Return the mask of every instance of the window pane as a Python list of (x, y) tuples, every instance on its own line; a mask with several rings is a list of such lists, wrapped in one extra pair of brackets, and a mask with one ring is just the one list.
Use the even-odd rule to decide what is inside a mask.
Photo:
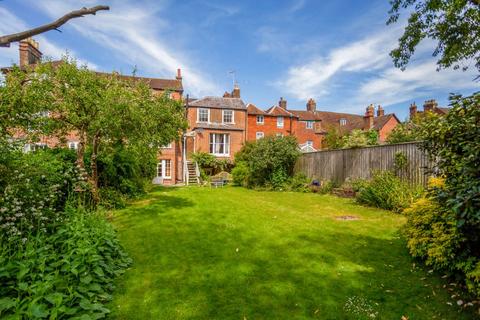
[(165, 177), (171, 177), (171, 161), (169, 160), (164, 160), (165, 162)]
[(157, 176), (160, 177), (162, 176), (162, 164), (161, 162), (157, 164)]

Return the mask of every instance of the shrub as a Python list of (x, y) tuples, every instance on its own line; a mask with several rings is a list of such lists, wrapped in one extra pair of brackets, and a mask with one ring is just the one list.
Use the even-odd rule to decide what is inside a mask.
[(225, 171), (229, 172), (232, 169), (233, 165), (230, 159), (217, 159), (214, 155), (204, 152), (196, 152), (191, 155), (192, 159), (197, 162), (199, 167), (202, 179), (205, 180), (207, 179), (207, 172), (213, 175)]
[(242, 186), (246, 187), (248, 184), (249, 169), (246, 163), (242, 161), (241, 161), (237, 163), (236, 163), (234, 168), (232, 170), (233, 180), (233, 184), (237, 186)]
[(401, 212), (405, 208), (409, 206), (421, 193), (420, 188), (412, 188), (407, 184), (403, 182), (390, 171), (380, 171), (375, 173), (372, 180), (359, 188), (356, 199), (360, 203), (380, 208), (397, 212)]
[(100, 205), (105, 208), (108, 209), (118, 209), (125, 208), (127, 201), (126, 196), (119, 191), (113, 188), (103, 188), (101, 189), (100, 190)]
[[(451, 248), (452, 251), (444, 267), (448, 270), (458, 270), (472, 292), (480, 297), (480, 165), (480, 125), (480, 93), (476, 93), (469, 97), (451, 96), (451, 108), (446, 116), (433, 118), (421, 127), (421, 135), (424, 140), (422, 146), (435, 164), (437, 175), (444, 177), (444, 185), (430, 188), (429, 197), (437, 203), (445, 212), (445, 218), (462, 240), (461, 245)], [(436, 221), (428, 221), (427, 225), (433, 231), (436, 227)], [(440, 234), (434, 236), (441, 238)], [(439, 268), (443, 266), (439, 263)]]
[(310, 192), (310, 188), (309, 187), (310, 181), (304, 173), (297, 173), (290, 179), (288, 181), (286, 186), (287, 190), (291, 191), (302, 192), (307, 193), (305, 192)]
[(110, 300), (114, 278), (123, 272), (130, 262), (117, 240), (114, 231), (104, 218), (98, 214), (85, 212), (81, 210), (67, 209), (63, 223), (50, 235), (45, 234), (31, 235), (23, 242), (8, 243), (0, 241), (0, 297), (0, 317), (20, 319), (47, 318), (54, 319), (71, 318), (94, 319), (103, 318), (110, 311), (103, 305)]
[(0, 202), (0, 237), (24, 237), (29, 233), (34, 233), (38, 231), (47, 232), (50, 224), (57, 222), (63, 216), (59, 213), (64, 210), (67, 200), (73, 196), (73, 190), (76, 184), (81, 182), (77, 179), (78, 175), (73, 163), (64, 159), (69, 157), (68, 152), (46, 150), (27, 154), (19, 153), (14, 161), (10, 163), (9, 168), (11, 172), (1, 193)]
[(270, 185), (274, 188), (282, 188), (283, 184), (287, 181), (288, 177), (292, 175), (295, 162), (300, 154), (296, 140), (294, 136), (280, 137), (269, 136), (254, 142), (247, 143), (235, 156), (235, 163), (244, 162), (248, 167), (249, 175), (247, 180), (249, 187), (262, 187)]

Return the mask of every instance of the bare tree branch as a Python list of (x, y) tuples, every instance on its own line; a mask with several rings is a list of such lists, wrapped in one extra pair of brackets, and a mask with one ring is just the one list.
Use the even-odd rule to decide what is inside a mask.
[(0, 47), (9, 47), (12, 42), (16, 42), (30, 37), (36, 35), (43, 33), (50, 30), (55, 30), (60, 31), (58, 28), (70, 20), (75, 18), (82, 17), (85, 15), (95, 15), (97, 11), (104, 10), (110, 10), (109, 6), (100, 5), (90, 8), (85, 7), (79, 10), (76, 10), (66, 14), (60, 18), (55, 21), (41, 26), (36, 28), (13, 34), (2, 36), (0, 36)]

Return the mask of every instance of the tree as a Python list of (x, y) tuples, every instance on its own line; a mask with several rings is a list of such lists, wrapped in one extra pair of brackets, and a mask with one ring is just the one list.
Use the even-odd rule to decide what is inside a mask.
[(250, 142), (243, 146), (240, 152), (235, 155), (235, 164), (242, 163), (248, 167), (248, 178), (244, 177), (240, 179), (247, 180), (250, 186), (263, 186), (267, 184), (271, 184), (275, 187), (283, 183), (292, 175), (294, 166), (297, 159), (300, 155), (298, 148), (298, 144), (295, 137), (291, 136), (281, 137), (268, 136), (254, 142)]
[(429, 113), (419, 114), (413, 117), (413, 118), (406, 122), (398, 124), (392, 131), (387, 138), (387, 143), (392, 144), (408, 142), (419, 141), (423, 140), (422, 133), (422, 127), (426, 125), (429, 122), (439, 117), (435, 114), (430, 112)]
[(121, 142), (146, 152), (157, 152), (161, 146), (165, 145), (178, 138), (180, 132), (185, 125), (182, 103), (170, 99), (167, 94), (154, 95), (146, 83), (138, 79), (130, 81), (123, 80), (117, 73), (99, 75), (83, 67), (77, 67), (76, 62), (65, 57), (60, 65), (55, 67), (50, 63), (43, 63), (25, 72), (17, 68), (7, 75), (5, 90), (6, 100), (1, 103), (8, 109), (29, 110), (29, 114), (49, 111), (50, 117), (28, 117), (29, 122), (19, 122), (21, 128), (30, 135), (49, 135), (62, 139), (70, 132), (75, 132), (79, 138), (77, 154), (77, 165), (83, 172), (85, 168), (85, 151), (87, 147), (91, 151), (90, 170), (85, 172), (92, 189), (93, 198), (98, 201), (98, 179), (97, 158), (100, 146)]
[(387, 24), (397, 23), (401, 10), (414, 6), (414, 10), (410, 15), (405, 31), (399, 40), (399, 46), (390, 53), (396, 67), (404, 70), (414, 53), (416, 48), (421, 41), (428, 38), (438, 42), (432, 56), (440, 56), (437, 62), (438, 69), (447, 68), (453, 66), (455, 70), (461, 67), (464, 70), (468, 69), (468, 60), (474, 59), (476, 68), (480, 71), (480, 0), (390, 0), (391, 5), (390, 14)]
[(36, 28), (31, 29), (21, 32), (4, 36), (0, 36), (0, 47), (9, 47), (12, 42), (16, 42), (51, 30), (55, 30), (59, 31), (58, 28), (70, 20), (75, 18), (82, 17), (85, 15), (95, 15), (97, 11), (104, 10), (109, 10), (108, 6), (101, 5), (90, 8), (83, 8), (79, 10), (71, 11), (55, 21), (41, 26)]
[(327, 133), (324, 140), (325, 147), (328, 149), (339, 149), (343, 147), (343, 140), (340, 133), (338, 128), (334, 126), (331, 126), (327, 131)]

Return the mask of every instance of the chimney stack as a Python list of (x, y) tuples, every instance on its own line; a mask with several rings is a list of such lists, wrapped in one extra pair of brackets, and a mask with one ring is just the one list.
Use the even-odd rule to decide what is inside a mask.
[(223, 95), (223, 98), (231, 98), (232, 97), (230, 93), (226, 91), (225, 92)]
[(412, 119), (416, 116), (417, 112), (417, 107), (415, 103), (415, 102), (411, 104), (409, 109), (410, 111), (410, 119)]
[(181, 69), (179, 67), (177, 70), (177, 74), (176, 79), (180, 81), (182, 81)]
[(374, 108), (373, 103), (366, 108), (366, 112), (364, 118), (364, 128), (365, 130), (369, 130), (373, 128), (374, 124)]
[(27, 66), (41, 62), (42, 54), (39, 49), (39, 45), (36, 41), (31, 38), (28, 38), (19, 42), (19, 63), (21, 68), (27, 67)]
[(235, 83), (234, 88), (231, 95), (232, 98), (240, 98), (240, 89), (237, 83), (236, 85)]
[(310, 98), (308, 101), (306, 106), (307, 110), (308, 111), (312, 112), (316, 112), (316, 103), (314, 99)]
[(377, 110), (377, 117), (384, 116), (384, 110), (381, 105), (378, 105)]
[(431, 99), (433, 100), (429, 100), (425, 101), (424, 106), (424, 112), (433, 112), (438, 106), (438, 104), (435, 99)]
[(285, 109), (286, 111), (287, 107), (287, 101), (282, 98), (284, 97), (281, 97), (279, 103), (279, 107)]

